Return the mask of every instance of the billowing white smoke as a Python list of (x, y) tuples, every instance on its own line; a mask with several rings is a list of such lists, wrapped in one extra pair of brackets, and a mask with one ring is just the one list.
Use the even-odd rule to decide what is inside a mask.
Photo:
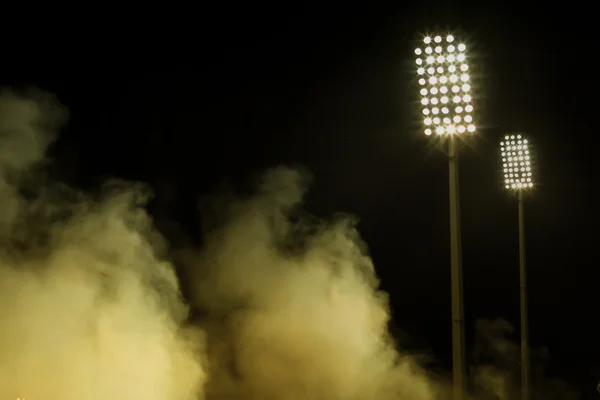
[(43, 194), (27, 200), (20, 195), (16, 185), (23, 173), (40, 161), (52, 137), (44, 129), (55, 114), (45, 114), (50, 97), (29, 98), (6, 92), (0, 99), (0, 177), (3, 185), (0, 189), (0, 208), (2, 235), (0, 260), (0, 398), (13, 399), (75, 400), (138, 399), (175, 400), (200, 398), (205, 375), (200, 365), (203, 338), (198, 332), (182, 325), (187, 311), (179, 296), (178, 284), (172, 266), (156, 256), (152, 241), (152, 228), (143, 208), (143, 193), (131, 186), (111, 189), (100, 201), (82, 197), (75, 204), (45, 199)]

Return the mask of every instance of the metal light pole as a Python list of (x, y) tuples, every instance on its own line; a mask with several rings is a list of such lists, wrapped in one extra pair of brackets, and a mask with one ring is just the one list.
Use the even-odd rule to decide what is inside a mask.
[(420, 87), (421, 101), (425, 134), (429, 136), (434, 133), (441, 139), (447, 139), (449, 166), (449, 199), (450, 217), (452, 332), (453, 376), (453, 400), (463, 400), (466, 386), (466, 376), (462, 266), (460, 222), (458, 165), (458, 137), (463, 134), (476, 132), (472, 117), (473, 109), (468, 71), (469, 66), (466, 60), (466, 47), (463, 43), (455, 44), (455, 38), (451, 35), (443, 36), (437, 35), (432, 37), (428, 36), (423, 39), (423, 48), (415, 49), (418, 79)]
[(459, 185), (458, 166), (458, 152), (456, 146), (456, 140), (455, 136), (450, 136), (448, 153), (449, 163), (449, 193), (450, 215), (450, 234), (451, 268), (452, 343), (453, 365), (453, 400), (462, 400), (464, 396), (466, 375), (464, 324), (464, 308), (463, 291), (462, 268), (462, 254), (460, 220)]
[(527, 301), (527, 285), (526, 262), (524, 210), (524, 191), (533, 187), (532, 175), (528, 141), (520, 134), (506, 135), (501, 145), (501, 153), (504, 170), (505, 188), (509, 190), (517, 191), (519, 239), (520, 283), (520, 311), (521, 333), (521, 377), (522, 391), (521, 400), (529, 400), (530, 373), (529, 354), (528, 314)]

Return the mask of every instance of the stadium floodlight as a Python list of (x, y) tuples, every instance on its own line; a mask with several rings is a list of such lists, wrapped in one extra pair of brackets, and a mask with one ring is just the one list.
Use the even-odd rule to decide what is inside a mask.
[(514, 135), (506, 135), (503, 142), (500, 143), (501, 147), (501, 151), (504, 174), (505, 188), (519, 191), (533, 187), (533, 183), (531, 163), (529, 148), (529, 142), (520, 134)]
[[(454, 44), (455, 40), (454, 36), (448, 34), (444, 39), (439, 35), (432, 37), (425, 37), (423, 41), (424, 46), (415, 49), (418, 80), (420, 88), (422, 110), (425, 134), (449, 135), (476, 132), (476, 127), (473, 121), (473, 99), (471, 91), (469, 69), (465, 43)], [(437, 122), (431, 119), (432, 114), (439, 116)]]
[(506, 189), (517, 192), (518, 208), (520, 288), (521, 344), (522, 399), (529, 400), (529, 379), (530, 375), (529, 354), (528, 316), (527, 295), (527, 283), (525, 247), (524, 201), (524, 193), (534, 187), (530, 154), (530, 143), (522, 134), (510, 134), (505, 136), (500, 145), (501, 156), (504, 174), (504, 184)]
[(470, 68), (467, 56), (467, 46), (453, 35), (433, 35), (424, 38), (420, 47), (416, 48), (414, 52), (419, 90), (423, 129), (424, 134), (448, 139), (450, 226), (451, 268), (453, 381), (453, 400), (463, 400), (465, 388), (465, 358), (464, 319), (460, 217), (458, 173), (458, 156), (457, 141), (459, 136), (476, 132), (476, 126), (474, 120), (474, 100), (469, 72)]

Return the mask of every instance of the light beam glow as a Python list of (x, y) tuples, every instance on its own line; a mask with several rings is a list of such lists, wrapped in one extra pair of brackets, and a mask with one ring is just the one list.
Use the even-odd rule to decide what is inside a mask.
[(505, 136), (503, 140), (500, 144), (501, 157), (503, 168), (505, 188), (509, 190), (521, 190), (533, 187), (533, 180), (530, 155), (528, 140), (521, 134), (510, 134)]

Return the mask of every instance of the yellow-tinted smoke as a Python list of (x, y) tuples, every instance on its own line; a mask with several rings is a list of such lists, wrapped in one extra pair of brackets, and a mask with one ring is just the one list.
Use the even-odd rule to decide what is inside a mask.
[(100, 200), (82, 197), (74, 204), (55, 199), (51, 202), (41, 197), (25, 200), (15, 187), (20, 175), (42, 158), (48, 142), (41, 127), (47, 119), (38, 97), (34, 100), (7, 93), (0, 103), (0, 132), (4, 141), (0, 146), (0, 165), (4, 184), (0, 198), (0, 208), (3, 218), (0, 266), (0, 399), (20, 398), (54, 400), (154, 399), (159, 400), (199, 399), (205, 375), (200, 366), (203, 338), (198, 331), (183, 326), (186, 310), (179, 296), (178, 283), (171, 264), (157, 258), (150, 239), (153, 228), (141, 207), (140, 194), (133, 186), (113, 189)]
[(219, 214), (225, 217), (207, 236), (204, 250), (187, 261), (198, 274), (196, 304), (206, 312), (206, 328), (220, 344), (210, 352), (213, 380), (209, 382), (208, 391), (216, 399), (225, 393), (240, 398), (284, 399), (434, 399), (434, 386), (412, 359), (398, 354), (387, 332), (389, 314), (387, 296), (377, 289), (378, 283), (371, 260), (365, 252), (351, 218), (341, 217), (334, 221), (314, 223), (307, 218), (296, 217), (293, 223), (289, 216), (296, 211), (302, 199), (304, 176), (294, 169), (276, 168), (265, 174), (255, 197), (229, 204)]
[[(0, 399), (87, 400), (125, 399), (130, 400), (254, 399), (259, 400), (435, 400), (448, 398), (447, 383), (433, 378), (411, 355), (395, 346), (386, 328), (390, 317), (387, 295), (379, 290), (375, 270), (350, 216), (340, 216), (325, 222), (303, 214), (300, 209), (309, 178), (298, 169), (276, 168), (265, 172), (251, 197), (219, 196), (203, 215), (208, 226), (202, 249), (184, 249), (178, 253), (192, 288), (190, 299), (183, 301), (172, 263), (164, 257), (164, 243), (144, 209), (148, 193), (145, 187), (125, 182), (109, 182), (98, 197), (44, 182), (25, 198), (20, 191), (21, 183), (35, 181), (34, 167), (38, 166), (66, 115), (58, 101), (46, 93), (30, 92), (25, 95), (6, 92), (0, 98)], [(481, 391), (506, 400), (513, 397), (515, 385), (506, 383), (506, 372), (487, 365), (475, 376)], [(191, 323), (187, 313), (192, 306), (200, 317)]]

